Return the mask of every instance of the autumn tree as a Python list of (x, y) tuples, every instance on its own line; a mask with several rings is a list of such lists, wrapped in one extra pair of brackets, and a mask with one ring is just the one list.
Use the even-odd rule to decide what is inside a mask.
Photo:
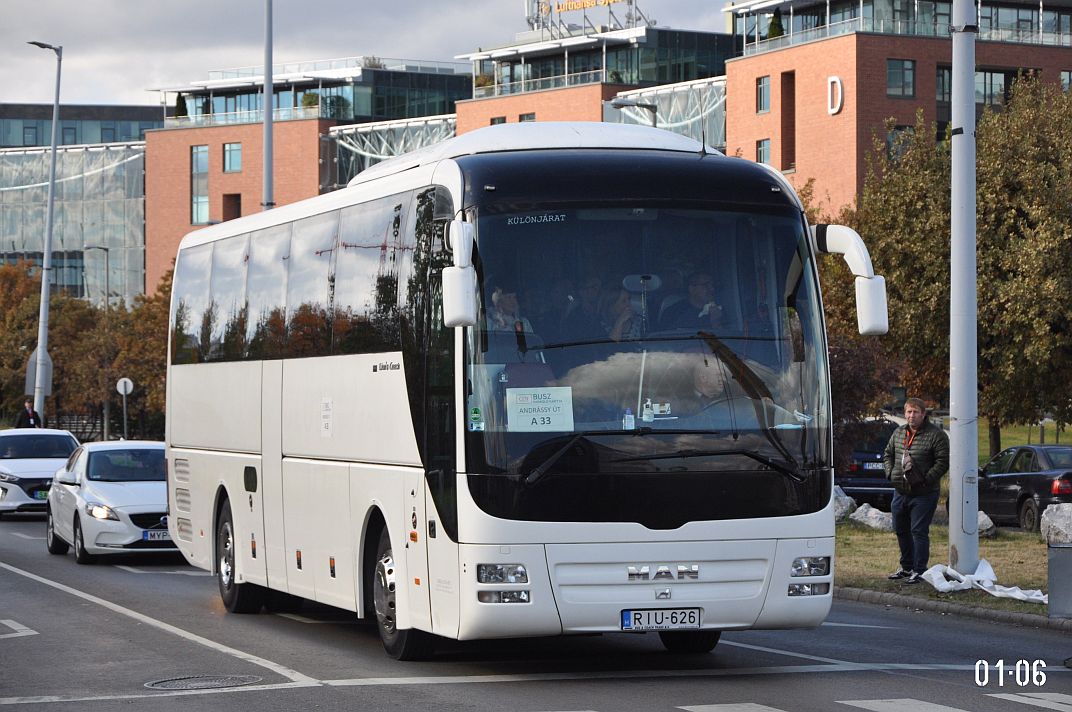
[[(1068, 207), (1072, 188), (1072, 152), (1067, 139), (1072, 133), (1072, 99), (1054, 85), (1023, 78), (1014, 84), (1010, 99), (1002, 111), (986, 111), (977, 127), (977, 224), (980, 412), (990, 418), (991, 452), (1000, 450), (1000, 423), (1034, 421), (1047, 411), (1066, 421), (1072, 413), (1072, 386), (1066, 377), (1072, 356), (1072, 330), (1068, 321), (1072, 297), (1072, 216)], [(889, 146), (877, 139), (860, 204), (858, 229), (867, 242), (879, 271), (886, 275), (891, 317), (890, 352), (904, 361), (903, 381), (912, 391), (937, 399), (948, 389), (950, 234), (950, 142), (934, 142), (935, 130), (918, 115), (913, 130), (901, 133)]]

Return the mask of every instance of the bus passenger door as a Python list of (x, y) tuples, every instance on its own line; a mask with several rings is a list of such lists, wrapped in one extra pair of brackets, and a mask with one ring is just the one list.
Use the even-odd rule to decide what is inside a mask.
[(405, 476), (405, 490), (404, 497), (406, 517), (405, 540), (405, 549), (410, 622), (412, 627), (428, 631), (432, 631), (429, 590), (427, 528), (427, 521), (425, 507), (425, 487), (423, 470), (407, 469)]

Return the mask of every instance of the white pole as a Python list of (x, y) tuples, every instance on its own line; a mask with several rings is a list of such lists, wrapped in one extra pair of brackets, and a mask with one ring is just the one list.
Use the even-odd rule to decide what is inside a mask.
[(951, 220), (950, 387), (950, 446), (949, 545), (950, 567), (964, 574), (974, 573), (978, 565), (977, 488), (978, 466), (976, 197), (976, 150), (974, 85), (976, 25), (976, 15), (972, 0), (954, 0), (952, 11), (952, 55)]
[(274, 207), (273, 184), (273, 89), (272, 46), (273, 42), (272, 25), (272, 0), (266, 0), (265, 11), (264, 83), (263, 132), (264, 145), (263, 150), (264, 155), (263, 176), (263, 199), (262, 206), (265, 211)]
[(51, 131), (51, 150), (46, 222), (43, 250), (41, 294), (37, 354), (34, 391), (34, 408), (43, 420), (45, 411), (44, 406), (48, 363), (47, 352), (52, 244), (53, 230), (53, 213), (55, 193), (57, 149), (57, 139), (62, 58), (62, 46), (55, 46), (39, 42), (30, 42), (36, 46), (54, 51), (56, 55), (56, 80)]

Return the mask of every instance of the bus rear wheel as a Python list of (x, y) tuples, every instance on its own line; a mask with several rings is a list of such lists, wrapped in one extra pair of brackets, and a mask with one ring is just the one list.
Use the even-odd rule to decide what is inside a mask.
[(701, 654), (708, 653), (715, 648), (720, 639), (721, 631), (663, 631), (658, 634), (664, 646), (670, 653), (679, 654)]
[(383, 647), (389, 656), (398, 660), (409, 661), (426, 659), (433, 652), (433, 640), (431, 634), (414, 629), (397, 629), (397, 571), (388, 532), (386, 528), (381, 532), (372, 573), (372, 593), (377, 626)]
[(236, 579), (235, 552), (235, 542), (233, 520), (229, 504), (225, 504), (218, 521), (216, 541), (217, 563), (217, 578), (220, 595), (225, 607), (229, 612), (242, 614), (247, 613), (258, 613), (265, 601), (265, 589), (252, 583), (238, 583)]

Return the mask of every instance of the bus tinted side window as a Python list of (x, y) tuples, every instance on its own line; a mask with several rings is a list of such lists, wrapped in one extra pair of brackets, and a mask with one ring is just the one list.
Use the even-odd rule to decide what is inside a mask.
[(285, 315), (285, 302), (287, 290), (287, 263), (290, 253), (291, 225), (285, 224), (252, 233), (247, 283), (247, 306), (249, 317), (247, 321), (247, 342), (246, 359), (275, 359), (284, 357), (286, 342)]
[(338, 210), (297, 221), (294, 225), (288, 267), (287, 292), (287, 340), (286, 357), (298, 357), (325, 356), (330, 354), (331, 334), (331, 279), (339, 220)]
[(221, 240), (213, 245), (211, 277), (211, 341), (208, 360), (234, 361), (244, 359), (248, 311), (246, 299), (246, 267), (248, 259), (249, 235), (241, 235)]
[(213, 244), (206, 244), (182, 251), (177, 262), (174, 279), (174, 287), (171, 342), (172, 348), (172, 363), (177, 364), (197, 363), (203, 361), (208, 353), (211, 337), (211, 319), (209, 278)]
[(399, 272), (404, 251), (402, 240), (404, 205), (408, 196), (403, 193), (343, 209), (341, 213), (339, 247), (336, 262), (332, 354), (345, 354), (396, 351), (400, 349), (399, 300)]

